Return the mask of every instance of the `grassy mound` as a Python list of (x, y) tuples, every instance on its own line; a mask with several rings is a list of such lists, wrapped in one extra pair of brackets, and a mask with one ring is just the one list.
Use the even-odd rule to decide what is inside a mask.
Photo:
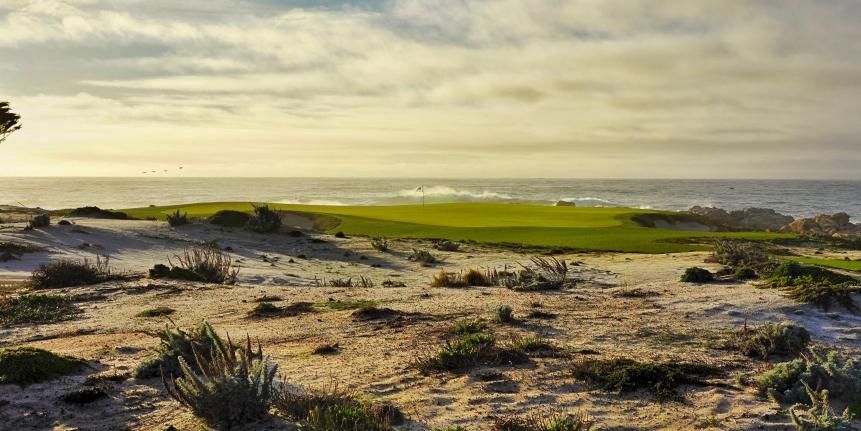
[(650, 389), (659, 399), (680, 400), (681, 398), (675, 390), (678, 386), (687, 384), (694, 385), (708, 385), (704, 378), (719, 375), (718, 369), (709, 365), (671, 362), (663, 363), (651, 363), (639, 362), (628, 359), (614, 359), (612, 360), (597, 360), (583, 362), (575, 366), (574, 373), (577, 378), (585, 379), (599, 388), (619, 393), (630, 392), (642, 388)]
[(0, 351), (0, 384), (17, 384), (23, 386), (50, 380), (77, 372), (86, 365), (84, 360), (60, 355), (41, 349), (29, 347), (13, 348)]
[[(693, 238), (741, 238), (751, 240), (794, 238), (796, 235), (759, 232), (690, 232), (643, 227), (631, 219), (637, 214), (666, 212), (624, 208), (557, 207), (537, 205), (516, 205), (500, 203), (455, 203), (450, 204), (384, 206), (322, 206), (279, 204), (268, 204), (271, 209), (307, 215), (319, 229), (334, 233), (340, 231), (347, 235), (393, 238), (443, 239), (462, 242), (469, 241), (504, 245), (568, 249), (656, 253), (707, 250), (707, 246), (691, 243)], [(195, 217), (209, 217), (221, 210), (247, 211), (248, 202), (222, 202), (129, 209), (123, 211), (140, 218), (153, 217), (164, 219), (166, 215), (179, 209)]]
[(129, 215), (124, 212), (105, 210), (95, 206), (87, 206), (74, 209), (68, 212), (68, 216), (75, 217), (106, 219), (127, 220), (131, 218)]
[(222, 210), (217, 212), (208, 219), (209, 223), (223, 227), (240, 228), (245, 226), (251, 220), (251, 216), (247, 213), (241, 211), (229, 210)]
[(5, 325), (28, 323), (46, 323), (60, 321), (77, 312), (77, 308), (73, 306), (68, 298), (62, 296), (35, 294), (28, 294), (15, 297), (3, 296), (0, 300), (0, 324)]

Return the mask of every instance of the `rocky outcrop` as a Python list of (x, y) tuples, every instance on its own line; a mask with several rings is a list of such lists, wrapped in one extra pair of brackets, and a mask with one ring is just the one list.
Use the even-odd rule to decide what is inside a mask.
[(741, 210), (736, 210), (728, 212), (720, 208), (695, 206), (689, 209), (689, 213), (695, 215), (699, 216), (707, 220), (711, 223), (722, 227), (726, 230), (760, 230), (777, 231), (782, 227), (794, 221), (793, 217), (781, 214), (771, 209), (761, 208), (748, 208)]
[(854, 224), (850, 222), (850, 216), (846, 213), (842, 212), (831, 215), (820, 215), (810, 218), (799, 219), (787, 224), (780, 229), (779, 231), (806, 235), (849, 237), (861, 237), (861, 224)]
[(565, 206), (576, 207), (576, 203), (572, 201), (568, 201), (560, 200), (555, 203), (554, 206)]

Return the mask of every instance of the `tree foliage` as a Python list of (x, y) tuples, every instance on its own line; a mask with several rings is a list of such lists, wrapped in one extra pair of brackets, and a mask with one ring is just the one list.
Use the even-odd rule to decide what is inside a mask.
[(0, 102), (0, 144), (12, 133), (20, 129), (21, 128), (20, 115), (12, 112), (8, 102)]

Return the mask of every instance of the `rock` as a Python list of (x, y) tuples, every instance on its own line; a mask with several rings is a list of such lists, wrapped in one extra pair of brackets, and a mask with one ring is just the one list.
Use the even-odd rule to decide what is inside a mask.
[(799, 219), (785, 225), (780, 228), (780, 232), (794, 233), (804, 235), (829, 236), (838, 237), (857, 237), (861, 236), (861, 224), (854, 224), (850, 222), (850, 216), (844, 212), (829, 215), (820, 215), (810, 218)]
[(570, 201), (559, 200), (553, 205), (556, 206), (561, 206), (576, 207), (576, 202)]
[(775, 231), (780, 229), (781, 227), (794, 221), (793, 217), (778, 213), (771, 209), (753, 207), (729, 212), (720, 208), (695, 206), (689, 209), (688, 213), (702, 217), (710, 222), (721, 226), (728, 230), (768, 230)]

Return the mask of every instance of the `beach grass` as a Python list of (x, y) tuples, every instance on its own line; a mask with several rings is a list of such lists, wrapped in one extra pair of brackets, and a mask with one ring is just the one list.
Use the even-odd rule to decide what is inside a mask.
[[(536, 205), (496, 203), (458, 203), (426, 205), (372, 206), (322, 206), (267, 203), (272, 209), (310, 215), (319, 229), (329, 232), (341, 231), (348, 235), (395, 238), (442, 239), (493, 244), (591, 251), (605, 251), (657, 253), (707, 250), (706, 246), (690, 242), (694, 238), (723, 237), (756, 240), (763, 240), (794, 236), (795, 235), (760, 232), (693, 232), (642, 227), (631, 219), (634, 215), (648, 213), (672, 213), (660, 211), (625, 208), (559, 207)], [(133, 217), (165, 219), (167, 215), (178, 210), (185, 212), (191, 217), (208, 217), (221, 210), (253, 211), (252, 203), (246, 202), (216, 202), (127, 209), (122, 210)]]
[(778, 256), (782, 260), (791, 261), (811, 265), (851, 271), (861, 272), (861, 261), (857, 260), (831, 259), (796, 256)]

